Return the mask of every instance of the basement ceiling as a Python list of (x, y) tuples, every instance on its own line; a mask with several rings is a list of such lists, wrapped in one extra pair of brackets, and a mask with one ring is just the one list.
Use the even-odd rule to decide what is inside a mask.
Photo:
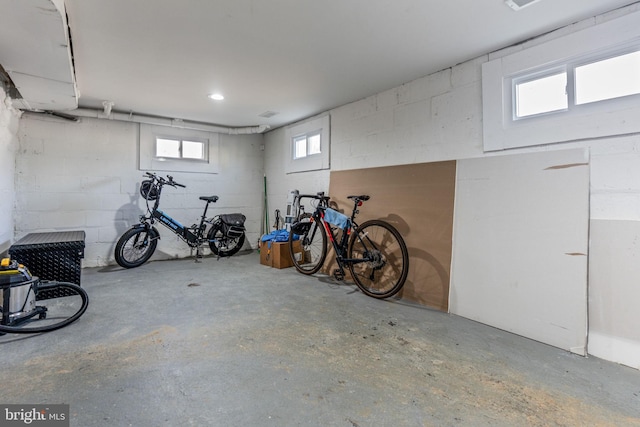
[[(265, 125), (275, 128), (334, 108), (581, 20), (636, 2), (625, 0), (539, 0), (515, 10), (502, 0), (427, 1), (423, 0), (180, 0), (5, 0), (0, 18), (0, 62), (23, 95), (22, 109), (72, 111), (76, 106), (103, 110), (105, 102), (113, 103), (111, 111), (150, 115), (234, 127)], [(226, 97), (218, 102), (207, 97), (214, 92)]]

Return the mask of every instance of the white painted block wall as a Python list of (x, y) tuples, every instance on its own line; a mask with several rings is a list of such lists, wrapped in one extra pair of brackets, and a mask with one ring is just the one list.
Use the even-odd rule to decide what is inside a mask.
[[(489, 60), (640, 10), (639, 3), (574, 24), (516, 46), (492, 53), (329, 111), (331, 118), (331, 171), (480, 157), (572, 148), (587, 148), (590, 153), (590, 221), (628, 220), (627, 232), (640, 241), (640, 231), (636, 225), (640, 223), (640, 134), (558, 144), (542, 147), (510, 150), (504, 153), (484, 154), (482, 147), (482, 115), (481, 65)], [(591, 295), (612, 294), (615, 298), (590, 298), (589, 317), (598, 322), (591, 322), (590, 334), (597, 338), (589, 341), (588, 353), (640, 369), (640, 334), (622, 325), (640, 325), (640, 310), (624, 310), (622, 316), (610, 301), (637, 301), (637, 292), (630, 289), (629, 278), (623, 279), (617, 272), (622, 266), (625, 271), (637, 271), (637, 250), (615, 253), (615, 264), (599, 258), (610, 247), (622, 247), (607, 241), (616, 237), (602, 233), (591, 236), (589, 288)], [(292, 188), (310, 191), (328, 182), (329, 170), (285, 175), (280, 165), (281, 157), (288, 153), (283, 131), (279, 129), (265, 135), (265, 170), (271, 185), (269, 191), (271, 208), (283, 208), (287, 191)], [(611, 351), (610, 342), (623, 343), (619, 350)], [(613, 323), (600, 319), (616, 319)], [(599, 221), (599, 230), (606, 229)]]
[(302, 194), (315, 194), (321, 191), (328, 193), (329, 187), (329, 170), (285, 174), (285, 163), (289, 155), (289, 146), (283, 142), (285, 138), (285, 128), (280, 128), (266, 134), (264, 141), (265, 146), (264, 155), (265, 172), (267, 179), (267, 185), (269, 220), (269, 230), (273, 230), (273, 226), (275, 222), (275, 210), (279, 209), (283, 218), (286, 211), (287, 198), (291, 190), (297, 190)]
[[(16, 240), (31, 232), (82, 230), (86, 232), (84, 267), (114, 264), (113, 250), (118, 237), (129, 227), (137, 222), (145, 207), (138, 191), (144, 173), (138, 169), (138, 124), (134, 123), (84, 118), (74, 122), (47, 116), (25, 114), (20, 121), (19, 134), (20, 143), (16, 161), (16, 205), (15, 236)], [(262, 194), (260, 184), (263, 174), (262, 135), (221, 135), (220, 142), (220, 174), (186, 173), (173, 173), (175, 180), (187, 186), (186, 190), (165, 187), (160, 207), (187, 226), (197, 222), (205, 205), (198, 196), (219, 195), (219, 201), (210, 208), (209, 214), (241, 212), (247, 216), (247, 245), (258, 242)], [(159, 224), (161, 239), (154, 260), (188, 256), (190, 252), (188, 246)]]
[(14, 233), (15, 171), (15, 157), (18, 143), (16, 134), (17, 132), (20, 114), (10, 106), (10, 100), (6, 96), (2, 88), (0, 86), (0, 254), (8, 249), (13, 241)]

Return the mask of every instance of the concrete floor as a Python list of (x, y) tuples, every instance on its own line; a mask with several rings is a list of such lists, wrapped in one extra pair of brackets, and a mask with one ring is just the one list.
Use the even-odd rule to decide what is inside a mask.
[(78, 322), (55, 332), (30, 336), (6, 335), (0, 338), (0, 351), (3, 369), (0, 374), (0, 402), (24, 404), (70, 403), (72, 426), (388, 426), (640, 426), (640, 372), (593, 357), (585, 358), (464, 319), (397, 300), (380, 301), (362, 295), (354, 286), (333, 283), (329, 278), (303, 276), (293, 269), (277, 270), (259, 265), (258, 253), (245, 253), (226, 259), (205, 258), (201, 264), (188, 260), (153, 262), (129, 271), (114, 267), (83, 270), (82, 284), (92, 298), (88, 310)]

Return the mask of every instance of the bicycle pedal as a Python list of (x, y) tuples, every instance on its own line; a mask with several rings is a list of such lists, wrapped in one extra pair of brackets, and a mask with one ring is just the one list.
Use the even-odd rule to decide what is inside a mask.
[(340, 269), (336, 269), (333, 273), (334, 278), (339, 281), (343, 281), (345, 276), (344, 271), (343, 271)]

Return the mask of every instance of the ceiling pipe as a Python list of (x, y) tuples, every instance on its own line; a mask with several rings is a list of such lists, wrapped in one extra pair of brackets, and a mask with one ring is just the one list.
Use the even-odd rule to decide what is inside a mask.
[(251, 134), (260, 134), (270, 129), (270, 125), (262, 125), (247, 127), (227, 127), (202, 123), (187, 121), (180, 119), (174, 119), (150, 116), (141, 114), (114, 112), (109, 109), (108, 115), (106, 105), (104, 110), (97, 110), (85, 108), (79, 108), (75, 110), (66, 112), (66, 114), (78, 117), (83, 117), (130, 122), (194, 130), (219, 133), (224, 133), (232, 135)]
[(103, 101), (102, 104), (104, 108), (103, 112), (105, 116), (109, 116), (111, 113), (113, 105), (114, 107), (114, 102), (110, 101)]

